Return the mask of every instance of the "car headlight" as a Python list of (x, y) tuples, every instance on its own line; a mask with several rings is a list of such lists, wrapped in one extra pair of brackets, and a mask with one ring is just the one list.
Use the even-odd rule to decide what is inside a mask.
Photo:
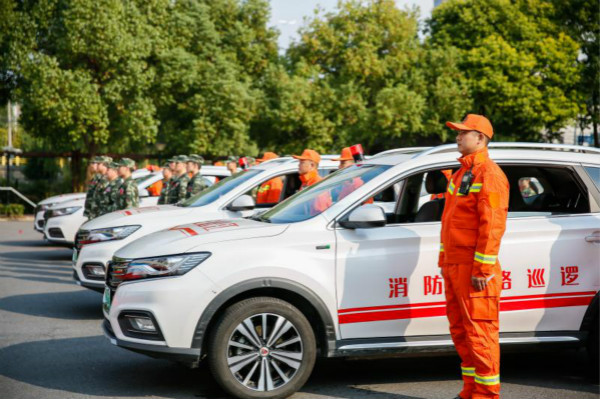
[(83, 207), (79, 206), (75, 206), (73, 207), (68, 207), (56, 209), (52, 210), (51, 218), (52, 217), (69, 215), (74, 213)]
[(127, 266), (120, 276), (116, 272), (110, 277), (114, 278), (123, 280), (121, 281), (126, 281), (169, 276), (179, 276), (185, 274), (197, 266), (210, 257), (211, 253), (206, 252), (198, 253), (176, 255), (132, 260)]
[(95, 243), (108, 241), (119, 240), (123, 239), (127, 237), (136, 231), (142, 226), (138, 225), (131, 225), (129, 226), (123, 226), (107, 228), (91, 230), (88, 234), (86, 239), (82, 240), (79, 244), (84, 245)]
[(53, 206), (55, 204), (50, 203), (48, 204), (43, 204), (39, 206), (39, 211), (44, 211)]

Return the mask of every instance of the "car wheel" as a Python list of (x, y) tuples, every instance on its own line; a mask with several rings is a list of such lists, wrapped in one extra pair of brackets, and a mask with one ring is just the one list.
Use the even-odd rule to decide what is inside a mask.
[(238, 398), (283, 398), (292, 394), (302, 387), (312, 372), (316, 356), (316, 342), (313, 330), (307, 319), (296, 307), (280, 299), (268, 297), (257, 297), (244, 300), (229, 307), (218, 321), (209, 338), (208, 353), (209, 366), (217, 382), (230, 394)]
[(588, 368), (592, 381), (596, 383), (600, 380), (600, 334), (599, 332), (600, 328), (599, 323), (600, 321), (597, 317), (593, 324), (590, 332), (588, 338), (587, 347), (589, 359), (590, 367)]

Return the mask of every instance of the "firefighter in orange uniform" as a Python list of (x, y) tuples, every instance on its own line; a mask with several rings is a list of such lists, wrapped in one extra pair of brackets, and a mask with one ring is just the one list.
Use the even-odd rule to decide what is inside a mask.
[[(301, 155), (293, 155), (293, 158), (300, 160), (298, 173), (302, 184), (301, 183), (300, 191), (317, 183), (323, 179), (318, 172), (318, 168), (321, 157), (316, 151), (309, 149), (305, 149)], [(332, 205), (332, 199), (329, 192), (324, 192), (317, 197), (310, 206), (310, 214), (315, 215), (321, 213)]]
[[(338, 201), (342, 199), (357, 189), (364, 184), (363, 179), (356, 177), (351, 180), (347, 181), (342, 185), (341, 190), (337, 198)], [(342, 149), (342, 150), (339, 158), (334, 158), (333, 161), (337, 161), (341, 162), (338, 169), (344, 169), (355, 164), (355, 160), (350, 147), (346, 147)], [(363, 203), (373, 203), (373, 198), (371, 198)], [(364, 154), (360, 153), (360, 157), (362, 158)], [(362, 151), (362, 145), (361, 148)]]
[[(280, 177), (276, 177), (262, 184), (261, 185), (258, 190), (256, 200), (256, 204), (273, 204), (278, 203), (280, 198), (283, 187), (283, 181)], [(263, 157), (256, 160), (257, 164), (264, 162), (269, 160), (278, 158), (278, 154), (271, 152), (264, 152)]]
[(498, 399), (500, 390), (499, 361), (499, 299), (501, 291), (502, 275), (498, 257), (501, 240), (505, 230), (508, 209), (509, 189), (507, 178), (499, 167), (488, 156), (487, 144), (493, 135), (493, 128), (488, 119), (480, 115), (470, 114), (460, 123), (446, 122), (447, 127), (457, 131), (458, 149), (462, 156), (459, 160), (461, 168), (452, 175), (448, 185), (442, 221), (441, 240), (439, 262), (444, 279), (447, 311), (452, 339), (462, 362), (463, 389), (457, 398), (468, 399)]

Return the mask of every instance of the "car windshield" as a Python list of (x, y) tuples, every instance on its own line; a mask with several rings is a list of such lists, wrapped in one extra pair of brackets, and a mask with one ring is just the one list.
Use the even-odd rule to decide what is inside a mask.
[(239, 185), (249, 180), (263, 171), (259, 169), (252, 169), (236, 173), (203, 190), (199, 193), (192, 197), (179, 203), (178, 206), (187, 207), (197, 207), (206, 205), (211, 203), (230, 192), (232, 190)]
[(391, 167), (388, 165), (361, 165), (359, 166), (352, 166), (329, 175), (326, 179), (297, 193), (288, 199), (261, 215), (256, 217), (256, 220), (272, 223), (292, 223), (306, 220), (320, 214), (334, 204), (358, 188)]
[(151, 174), (153, 173), (139, 177), (135, 179), (134, 180), (136, 184), (139, 188), (144, 188), (146, 182), (154, 178), (155, 174)]

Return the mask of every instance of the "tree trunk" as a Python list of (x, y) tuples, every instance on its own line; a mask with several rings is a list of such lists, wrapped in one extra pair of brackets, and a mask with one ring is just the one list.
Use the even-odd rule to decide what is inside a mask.
[(81, 153), (78, 149), (72, 152), (71, 161), (71, 168), (72, 188), (72, 192), (77, 192), (81, 190)]

